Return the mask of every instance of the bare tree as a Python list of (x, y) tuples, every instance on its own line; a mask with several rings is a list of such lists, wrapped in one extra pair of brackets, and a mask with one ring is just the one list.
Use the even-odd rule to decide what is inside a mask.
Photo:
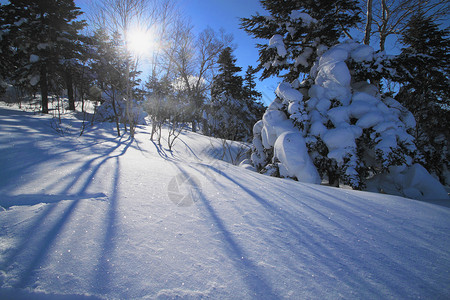
[[(110, 34), (117, 32), (122, 36), (124, 43), (124, 48), (126, 55), (126, 73), (127, 83), (125, 92), (126, 106), (126, 110), (125, 131), (127, 122), (128, 122), (131, 138), (135, 133), (136, 119), (133, 112), (133, 96), (132, 96), (134, 77), (139, 64), (139, 57), (132, 55), (128, 46), (128, 36), (132, 28), (139, 28), (144, 31), (148, 31), (153, 26), (157, 28), (164, 28), (158, 33), (164, 32), (168, 21), (174, 8), (173, 0), (95, 0), (93, 4), (92, 12), (90, 16), (91, 21), (95, 26), (103, 29)], [(156, 26), (161, 23), (163, 26)]]
[(365, 45), (369, 45), (370, 44), (370, 40), (372, 24), (373, 12), (372, 13), (373, 4), (373, 0), (367, 0), (366, 9), (366, 22), (364, 34), (364, 43)]
[(172, 151), (173, 146), (177, 138), (178, 138), (182, 131), (182, 125), (178, 120), (178, 116), (176, 115), (174, 115), (170, 121), (169, 119), (169, 124), (167, 142), (169, 150), (170, 151)]
[(205, 95), (210, 86), (218, 56), (224, 47), (230, 45), (232, 41), (232, 36), (227, 34), (222, 30), (217, 33), (212, 29), (208, 28), (201, 32), (197, 39), (193, 33), (192, 26), (188, 21), (180, 20), (172, 33), (169, 45), (165, 50), (166, 60), (173, 70), (176, 76), (176, 83), (179, 89), (184, 89), (189, 100), (192, 128), (195, 132), (197, 127), (196, 123), (199, 116), (199, 110), (202, 106)]
[(361, 2), (364, 4), (366, 13), (366, 21), (364, 33), (364, 44), (369, 44), (372, 36), (377, 34), (379, 41), (379, 47), (381, 51), (385, 50), (386, 39), (391, 35), (397, 35), (402, 33), (406, 28), (408, 22), (413, 15), (420, 11), (421, 11), (426, 15), (432, 16), (433, 20), (438, 21), (448, 16), (450, 4), (449, 4), (448, 0), (368, 0)]
[(91, 23), (98, 29), (102, 29), (110, 34), (117, 32), (125, 37), (128, 31), (129, 27), (135, 24), (141, 26), (149, 26), (156, 21), (156, 18), (158, 7), (150, 6), (150, 1), (146, 0), (94, 0), (89, 14), (88, 17)]

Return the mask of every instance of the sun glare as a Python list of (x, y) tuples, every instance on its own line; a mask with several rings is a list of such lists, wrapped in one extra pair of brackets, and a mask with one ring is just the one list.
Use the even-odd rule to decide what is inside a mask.
[(153, 50), (157, 49), (156, 45), (156, 41), (150, 30), (136, 29), (132, 30), (128, 33), (127, 42), (127, 46), (130, 51), (135, 55), (140, 56), (150, 56)]

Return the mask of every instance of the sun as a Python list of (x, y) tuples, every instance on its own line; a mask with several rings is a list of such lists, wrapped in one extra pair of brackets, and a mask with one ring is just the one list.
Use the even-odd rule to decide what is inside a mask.
[(127, 37), (127, 47), (130, 52), (137, 56), (149, 56), (152, 50), (156, 49), (156, 43), (154, 35), (151, 32), (151, 30), (137, 29), (133, 29), (128, 32)]

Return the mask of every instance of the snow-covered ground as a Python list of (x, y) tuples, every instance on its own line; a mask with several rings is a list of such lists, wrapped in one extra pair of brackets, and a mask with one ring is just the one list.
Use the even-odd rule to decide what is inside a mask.
[(115, 138), (114, 124), (99, 124), (78, 138), (79, 121), (72, 118), (62, 120), (67, 134), (60, 135), (50, 126), (51, 118), (0, 106), (0, 249), (0, 299), (9, 299), (296, 299), (450, 299), (450, 210), (448, 202), (428, 203), (392, 196), (332, 188), (269, 177), (214, 159), (220, 149), (220, 143), (195, 133), (183, 132), (171, 153), (149, 141), (149, 128), (141, 125), (133, 142), (127, 137)]

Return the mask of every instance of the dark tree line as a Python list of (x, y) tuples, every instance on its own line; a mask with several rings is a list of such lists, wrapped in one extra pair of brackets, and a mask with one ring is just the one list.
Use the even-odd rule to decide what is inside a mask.
[(0, 12), (0, 19), (2, 46), (1, 57), (2, 55), (1, 76), (5, 79), (13, 80), (17, 85), (29, 89), (39, 86), (42, 104), (42, 113), (48, 113), (48, 92), (56, 92), (63, 87), (67, 89), (69, 101), (69, 109), (74, 109), (73, 74), (77, 66), (77, 61), (81, 59), (84, 53), (83, 44), (85, 37), (79, 33), (87, 24), (76, 19), (82, 12), (69, 0), (55, 1), (57, 0), (40, 1), (12, 0), (9, 4), (2, 6)]
[(450, 138), (450, 48), (449, 30), (440, 30), (438, 25), (429, 17), (418, 11), (409, 22), (405, 31), (402, 35), (401, 41), (404, 46), (400, 55), (394, 61), (397, 72), (393, 79), (401, 84), (396, 99), (406, 107), (414, 114), (416, 121), (416, 127), (414, 133), (417, 145), (424, 157), (425, 165), (430, 171), (438, 176), (441, 182), (446, 182), (445, 174), (450, 168), (449, 142)]
[[(192, 26), (181, 19), (170, 22), (169, 16), (162, 20), (165, 26), (158, 34), (162, 49), (152, 57), (153, 67), (147, 81), (141, 85), (138, 67), (138, 59), (127, 49), (126, 32), (134, 15), (127, 16), (119, 10), (120, 26), (103, 26), (101, 21), (91, 35), (84, 32), (88, 24), (81, 19), (82, 13), (72, 0), (27, 1), (13, 0), (8, 4), (0, 6), (1, 54), (0, 71), (2, 86), (12, 86), (25, 94), (36, 94), (41, 97), (41, 112), (49, 113), (49, 100), (52, 96), (67, 94), (68, 110), (74, 110), (78, 99), (83, 111), (87, 99), (96, 103), (95, 118), (102, 120), (110, 120), (116, 122), (117, 136), (122, 134), (121, 125), (131, 133), (144, 108), (149, 115), (152, 123), (152, 139), (161, 140), (161, 126), (167, 124), (176, 131), (189, 123), (193, 131), (201, 129), (206, 133), (234, 139), (248, 139), (253, 123), (258, 117), (249, 117), (253, 113), (261, 113), (260, 95), (255, 89), (254, 71), (249, 70), (244, 80), (238, 75), (239, 80), (227, 83), (220, 75), (214, 76), (217, 69), (225, 66), (224, 62), (220, 62), (219, 54), (223, 58), (232, 40), (231, 36), (208, 28), (196, 36), (192, 33)], [(233, 95), (236, 101), (248, 108), (245, 125), (232, 123), (239, 134), (227, 134), (231, 129), (223, 127), (219, 130), (206, 116), (214, 114), (215, 120), (224, 119), (226, 114), (236, 115), (242, 112), (243, 106), (233, 106), (230, 101), (218, 101), (218, 92), (211, 92), (211, 88), (225, 83), (227, 93), (233, 89), (240, 89), (239, 95)], [(169, 14), (169, 6), (157, 8), (160, 13)], [(219, 105), (231, 105), (230, 107), (219, 110)], [(99, 16), (107, 17), (101, 10)]]

